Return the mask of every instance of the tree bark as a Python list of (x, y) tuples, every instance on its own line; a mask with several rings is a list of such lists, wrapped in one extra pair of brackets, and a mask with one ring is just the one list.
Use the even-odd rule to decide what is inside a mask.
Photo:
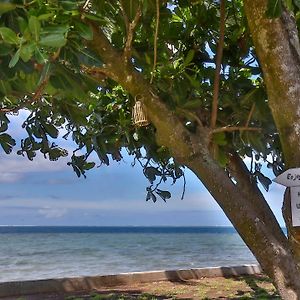
[(105, 62), (104, 72), (121, 85), (134, 97), (139, 95), (147, 109), (150, 119), (157, 131), (157, 142), (161, 145), (167, 146), (175, 159), (190, 168), (202, 182), (218, 203), (250, 249), (256, 257), (263, 269), (273, 280), (282, 298), (292, 300), (300, 298), (300, 273), (294, 259), (287, 240), (273, 214), (255, 183), (251, 182), (249, 172), (238, 157), (233, 155), (230, 165), (230, 170), (236, 181), (231, 180), (226, 171), (218, 165), (209, 152), (210, 136), (210, 129), (198, 125), (197, 134), (189, 132), (176, 115), (174, 111), (170, 110), (157, 94), (155, 88), (146, 81), (130, 64), (124, 63), (121, 53), (115, 50), (101, 30), (94, 24), (94, 39), (91, 44)]
[(282, 209), (283, 216), (285, 221), (289, 242), (290, 243), (293, 254), (297, 259), (299, 266), (300, 248), (300, 232), (299, 227), (293, 227), (292, 224), (291, 205), (291, 201), (290, 188), (286, 188), (285, 194), (284, 195), (284, 199)]
[[(277, 128), (279, 132), (286, 168), (295, 168), (300, 167), (299, 143), (300, 139), (300, 46), (297, 28), (293, 14), (284, 9), (281, 17), (274, 19), (268, 19), (265, 14), (267, 4), (267, 0), (245, 0), (244, 3), (250, 29), (255, 47), (263, 72), (268, 94), (268, 101)], [(283, 210), (288, 232), (289, 239), (295, 257), (300, 265), (300, 227), (292, 227), (291, 218), (290, 200), (286, 196), (284, 201)]]

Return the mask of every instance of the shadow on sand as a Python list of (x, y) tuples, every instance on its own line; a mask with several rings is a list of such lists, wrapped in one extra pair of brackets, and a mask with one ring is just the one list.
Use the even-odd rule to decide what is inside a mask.
[[(124, 290), (120, 289), (110, 290), (107, 292), (96, 293), (85, 296), (83, 295), (79, 296), (65, 297), (64, 300), (160, 300), (164, 299), (175, 300), (194, 300), (198, 299), (205, 300), (254, 300), (279, 300), (280, 298), (276, 292), (271, 292), (264, 288), (264, 284), (269, 284), (270, 280), (263, 276), (249, 276), (232, 277), (227, 278), (236, 283), (241, 283), (248, 288), (247, 289), (241, 290), (237, 289), (229, 296), (223, 297), (225, 296), (214, 295), (210, 292), (208, 297), (204, 295), (202, 296), (196, 294), (193, 288), (200, 284), (196, 282), (187, 281), (180, 279), (178, 281), (172, 280), (176, 287), (175, 291), (172, 293), (165, 292), (160, 294), (146, 293), (139, 290)], [(177, 296), (176, 290), (179, 290), (183, 288), (187, 291), (190, 290), (190, 292), (186, 292), (184, 296), (180, 292)], [(227, 286), (223, 286), (224, 290)]]

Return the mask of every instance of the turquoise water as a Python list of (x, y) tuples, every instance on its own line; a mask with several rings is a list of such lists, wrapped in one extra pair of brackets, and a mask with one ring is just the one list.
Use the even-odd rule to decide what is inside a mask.
[(92, 275), (114, 274), (123, 272), (205, 267), (214, 266), (225, 266), (258, 263), (234, 229), (226, 227), (0, 227), (0, 282), (9, 281)]

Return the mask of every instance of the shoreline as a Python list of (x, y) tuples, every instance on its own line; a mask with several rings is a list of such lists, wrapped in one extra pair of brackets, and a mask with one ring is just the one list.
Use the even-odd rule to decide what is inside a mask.
[(0, 298), (11, 297), (17, 297), (29, 295), (44, 294), (59, 294), (83, 292), (91, 292), (103, 288), (112, 288), (116, 286), (129, 285), (140, 283), (146, 283), (166, 281), (179, 281), (196, 280), (204, 278), (221, 277), (233, 277), (247, 275), (258, 275), (262, 273), (260, 266), (256, 265), (243, 265), (239, 266), (229, 266), (206, 268), (185, 269), (171, 270), (165, 270), (142, 272), (123, 273), (110, 275), (93, 276), (66, 278), (58, 278), (37, 280), (4, 282), (0, 283)]

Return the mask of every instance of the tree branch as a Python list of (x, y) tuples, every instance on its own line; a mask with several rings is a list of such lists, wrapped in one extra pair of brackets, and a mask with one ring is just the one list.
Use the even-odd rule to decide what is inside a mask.
[(233, 151), (229, 157), (228, 169), (230, 173), (234, 178), (236, 181), (238, 185), (240, 185), (242, 190), (245, 190), (246, 193), (251, 191), (252, 194), (257, 192), (257, 196), (263, 199), (264, 199), (264, 197), (257, 186), (257, 184), (251, 180), (251, 174), (244, 162), (238, 154), (234, 151)]
[(24, 108), (29, 104), (31, 104), (39, 100), (41, 100), (40, 99), (47, 84), (49, 80), (49, 77), (46, 77), (40, 84), (37, 88), (35, 92), (32, 97), (27, 100), (29, 101), (26, 101), (20, 104), (20, 106), (12, 108), (0, 108), (0, 112), (3, 113), (15, 113), (19, 111), (20, 109)]
[(130, 23), (127, 15), (125, 9), (124, 5), (123, 0), (120, 0), (120, 7), (123, 17), (125, 24), (127, 34), (129, 30), (129, 23)]
[(122, 74), (120, 66), (124, 66), (124, 58), (120, 52), (112, 46), (110, 42), (98, 24), (94, 21), (85, 19), (86, 24), (90, 25), (93, 31), (93, 40), (89, 41), (90, 47), (96, 51), (101, 58), (103, 62), (102, 68), (93, 68), (96, 70), (103, 73), (108, 75), (112, 79), (116, 81), (120, 80), (119, 76)]
[(90, 2), (92, 0), (86, 0), (82, 8), (83, 10), (87, 10), (89, 8)]
[(212, 134), (221, 132), (225, 132), (240, 131), (259, 131), (263, 130), (261, 128), (253, 127), (245, 127), (231, 126), (228, 126), (224, 127), (218, 128), (211, 130), (211, 132)]
[(105, 79), (107, 77), (111, 77), (112, 75), (109, 69), (105, 67), (98, 67), (92, 66), (94, 67), (88, 67), (84, 65), (81, 65), (81, 71), (85, 73), (86, 74), (90, 75), (95, 78), (101, 80)]
[(122, 13), (123, 11), (123, 16), (126, 16), (125, 21), (126, 26), (127, 30), (127, 38), (124, 49), (124, 53), (125, 63), (127, 64), (130, 59), (131, 54), (132, 50), (132, 46), (133, 36), (137, 25), (142, 15), (141, 5), (139, 4), (134, 18), (132, 22), (130, 22), (129, 24), (127, 15), (125, 13), (124, 8), (122, 9), (121, 7)]
[(246, 122), (245, 125), (245, 127), (248, 127), (250, 123), (250, 121), (254, 112), (255, 108), (255, 103), (253, 103)]
[(210, 127), (215, 129), (217, 119), (218, 103), (219, 93), (220, 77), (221, 65), (223, 53), (224, 42), (225, 24), (225, 15), (226, 11), (225, 6), (225, 1), (227, 0), (220, 0), (220, 35), (217, 49), (216, 60), (216, 67), (214, 80), (213, 89), (213, 98), (212, 105), (211, 122)]

